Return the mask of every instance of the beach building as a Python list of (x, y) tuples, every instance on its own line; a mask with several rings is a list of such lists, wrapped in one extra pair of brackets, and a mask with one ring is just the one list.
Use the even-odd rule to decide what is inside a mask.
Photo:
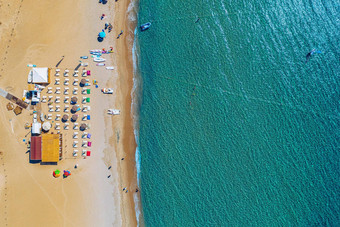
[(49, 164), (57, 164), (60, 159), (61, 161), (62, 157), (62, 135), (60, 134), (44, 134), (42, 135), (41, 144), (41, 159), (42, 163)]
[(47, 68), (32, 68), (29, 73), (28, 76), (28, 83), (39, 84), (50, 84), (51, 73), (51, 69), (46, 67)]
[(41, 136), (32, 136), (31, 139), (30, 157), (30, 162), (40, 162), (41, 160), (41, 138), (42, 140)]
[(41, 162), (43, 164), (57, 164), (60, 159), (61, 161), (62, 157), (62, 135), (60, 134), (43, 134), (40, 136), (32, 136), (31, 139), (30, 158), (30, 162), (33, 163)]
[(32, 125), (31, 131), (32, 135), (40, 135), (41, 133), (41, 123), (39, 122), (33, 122)]

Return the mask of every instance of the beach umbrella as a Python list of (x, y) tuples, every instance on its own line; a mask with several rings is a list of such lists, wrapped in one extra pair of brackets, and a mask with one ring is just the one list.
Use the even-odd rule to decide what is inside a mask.
[(99, 33), (99, 37), (101, 38), (105, 38), (106, 37), (106, 33), (102, 31), (102, 32)]
[(71, 175), (70, 171), (66, 170), (64, 170), (63, 178), (64, 177), (65, 178)]
[(60, 176), (60, 170), (56, 169), (58, 170), (53, 171), (53, 176), (56, 178)]
[(73, 116), (72, 114), (71, 121), (75, 122), (73, 121), (76, 121), (78, 119), (78, 115), (74, 114)]
[(85, 79), (81, 79), (80, 84), (85, 85), (86, 81)]
[(42, 128), (44, 132), (46, 132), (50, 130), (52, 126), (50, 122), (47, 121), (43, 123)]
[(76, 104), (77, 100), (78, 100), (77, 97), (72, 97), (71, 99), (71, 103), (74, 104)]
[(77, 106), (73, 106), (71, 110), (72, 114), (73, 113), (77, 112), (78, 108)]
[(84, 123), (81, 124), (79, 129), (82, 131), (84, 131), (86, 129), (87, 125)]
[(66, 114), (64, 114), (62, 118), (62, 121), (65, 122), (67, 121), (69, 116)]

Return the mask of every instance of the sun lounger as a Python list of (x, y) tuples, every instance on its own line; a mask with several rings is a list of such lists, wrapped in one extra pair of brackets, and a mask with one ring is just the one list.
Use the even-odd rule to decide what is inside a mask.
[(60, 72), (60, 68), (59, 70), (57, 67), (56, 72)]

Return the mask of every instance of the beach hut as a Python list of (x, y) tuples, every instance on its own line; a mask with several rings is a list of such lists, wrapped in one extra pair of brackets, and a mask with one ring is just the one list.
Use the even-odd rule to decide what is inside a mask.
[(78, 119), (78, 115), (77, 114), (74, 114), (73, 116), (72, 114), (71, 121), (74, 122)]
[(50, 122), (46, 121), (47, 122), (44, 122), (42, 126), (42, 130), (45, 132), (48, 132), (51, 128), (52, 126)]
[(79, 129), (82, 131), (86, 130), (87, 126), (85, 123), (83, 123), (81, 124)]
[(71, 100), (71, 104), (76, 104), (78, 99), (76, 98), (78, 97), (72, 97)]
[(65, 122), (68, 120), (69, 116), (66, 114), (64, 114), (62, 118), (62, 121)]

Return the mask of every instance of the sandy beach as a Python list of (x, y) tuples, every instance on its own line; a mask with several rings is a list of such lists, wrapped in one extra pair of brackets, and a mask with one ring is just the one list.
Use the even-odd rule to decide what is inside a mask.
[[(91, 104), (91, 131), (93, 138), (92, 155), (86, 159), (62, 159), (57, 166), (50, 165), (30, 164), (27, 142), (30, 137), (29, 130), (25, 129), (24, 124), (32, 122), (32, 111), (24, 110), (22, 114), (17, 116), (11, 111), (6, 110), (7, 99), (0, 97), (0, 120), (1, 124), (0, 151), (0, 226), (137, 226), (133, 196), (136, 190), (135, 142), (131, 109), (131, 91), (133, 84), (133, 72), (131, 52), (131, 36), (126, 13), (130, 1), (110, 1), (106, 4), (100, 4), (96, 1), (70, 1), (66, 0), (37, 2), (32, 0), (14, 0), (10, 2), (0, 0), (0, 88), (22, 98), (23, 89), (27, 89), (27, 75), (30, 69), (25, 65), (34, 63), (39, 67), (49, 67), (54, 68), (64, 55), (64, 59), (58, 67), (62, 69), (73, 69), (79, 64), (80, 56), (89, 54), (89, 50), (113, 47), (115, 53), (108, 55), (106, 64), (116, 67), (113, 71), (95, 66), (91, 59), (87, 60), (93, 76), (98, 82), (99, 88), (93, 89)], [(104, 26), (105, 21), (113, 24), (113, 30), (100, 44), (97, 40), (97, 35)], [(73, 174), (65, 179), (52, 177), (52, 171), (56, 169), (69, 169)], [(109, 108), (121, 109), (120, 116), (108, 116), (105, 111)], [(112, 86), (115, 95), (103, 95), (99, 89)], [(121, 29), (125, 32), (119, 39), (116, 38)], [(128, 194), (121, 190), (125, 187), (129, 189)], [(100, 17), (103, 13), (107, 16), (101, 21)], [(80, 166), (74, 170), (75, 164)]]

